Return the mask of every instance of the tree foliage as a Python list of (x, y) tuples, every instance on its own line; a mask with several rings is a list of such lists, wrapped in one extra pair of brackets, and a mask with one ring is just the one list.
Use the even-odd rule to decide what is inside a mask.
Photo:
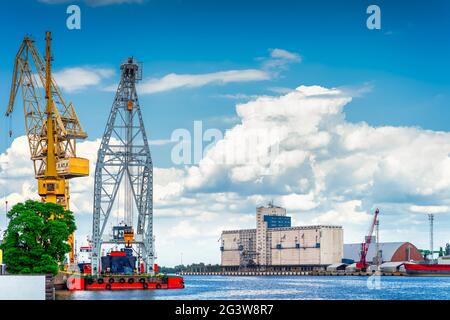
[(56, 274), (58, 271), (58, 263), (64, 261), (65, 254), (71, 251), (70, 245), (67, 243), (69, 236), (76, 230), (74, 216), (72, 212), (64, 209), (61, 205), (50, 203), (45, 203), (29, 200), (24, 203), (19, 203), (12, 207), (7, 215), (10, 220), (2, 243), (0, 247), (4, 252), (4, 261), (7, 266), (8, 272), (14, 274), (40, 274), (49, 273)]

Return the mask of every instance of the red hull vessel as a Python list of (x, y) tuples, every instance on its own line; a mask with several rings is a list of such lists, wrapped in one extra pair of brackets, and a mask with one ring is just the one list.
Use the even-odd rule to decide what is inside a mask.
[(440, 264), (434, 263), (436, 264), (414, 263), (405, 263), (404, 265), (406, 272), (409, 275), (424, 276), (450, 276), (450, 264)]
[(185, 287), (183, 277), (173, 275), (167, 275), (154, 277), (139, 275), (128, 275), (100, 276), (96, 278), (89, 275), (76, 274), (74, 275), (69, 275), (66, 284), (69, 291), (81, 291), (85, 290), (89, 291), (94, 290), (144, 290), (167, 289), (182, 289)]
[[(91, 274), (91, 246), (85, 246), (80, 248), (80, 253), (77, 267), (80, 273), (66, 273), (66, 286), (69, 291), (81, 291), (85, 290), (89, 291), (112, 290), (144, 290), (167, 289), (184, 289), (184, 280), (181, 276), (161, 274), (158, 273), (158, 265), (154, 263), (153, 270), (156, 275), (145, 274), (143, 264), (140, 265), (140, 272), (138, 272), (136, 258), (132, 254), (132, 249), (126, 248), (119, 251), (111, 251), (105, 256), (101, 257), (102, 262), (105, 266), (105, 271), (96, 276)], [(131, 273), (125, 272), (135, 269)]]

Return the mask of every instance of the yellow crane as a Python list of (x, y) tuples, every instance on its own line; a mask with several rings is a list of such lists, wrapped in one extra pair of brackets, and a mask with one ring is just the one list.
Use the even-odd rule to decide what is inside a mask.
[[(20, 87), (23, 103), (26, 132), (28, 139), (31, 157), (34, 165), (35, 176), (38, 181), (38, 192), (43, 202), (57, 203), (68, 209), (70, 196), (68, 179), (89, 176), (89, 160), (76, 156), (76, 139), (84, 139), (88, 136), (83, 130), (77, 116), (72, 103), (67, 104), (64, 100), (51, 72), (51, 33), (46, 31), (46, 45), (45, 64), (31, 38), (25, 37), (16, 56), (14, 66), (10, 96), (6, 116), (10, 116), (14, 109), (15, 100)], [(69, 242), (72, 249), (69, 255), (71, 265), (74, 261), (74, 236), (70, 235)]]

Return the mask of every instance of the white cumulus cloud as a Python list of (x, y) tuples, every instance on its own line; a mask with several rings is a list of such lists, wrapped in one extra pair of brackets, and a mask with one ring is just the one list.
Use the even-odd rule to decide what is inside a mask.
[(68, 92), (72, 92), (82, 90), (87, 88), (87, 87), (100, 85), (103, 80), (114, 76), (115, 72), (113, 69), (104, 68), (84, 67), (69, 67), (53, 73), (55, 80), (59, 87)]
[(449, 213), (450, 211), (450, 207), (448, 206), (423, 206), (413, 205), (409, 208), (412, 212), (421, 213), (433, 214), (440, 213)]
[(199, 87), (214, 83), (219, 84), (224, 84), (237, 82), (261, 81), (270, 79), (270, 76), (267, 72), (255, 69), (247, 69), (243, 70), (230, 70), (210, 73), (202, 74), (180, 74), (172, 73), (160, 78), (151, 78), (143, 81), (139, 86), (139, 92), (142, 94), (150, 94), (172, 90), (182, 88), (192, 88)]
[(274, 69), (278, 68), (281, 69), (285, 69), (289, 64), (302, 62), (302, 56), (295, 52), (291, 52), (287, 50), (279, 48), (274, 48), (269, 50), (270, 54), (270, 58), (265, 58), (263, 66), (267, 69)]
[(290, 52), (286, 50), (278, 48), (276, 48), (270, 50), (271, 56), (272, 58), (289, 60), (296, 61), (301, 61), (301, 57), (298, 53)]
[[(442, 220), (450, 207), (450, 133), (427, 130), (412, 127), (372, 126), (364, 122), (352, 123), (345, 119), (345, 108), (352, 100), (347, 91), (316, 86), (301, 86), (292, 91), (278, 97), (264, 96), (235, 106), (239, 122), (226, 132), (223, 139), (210, 149), (198, 165), (173, 168), (154, 168), (155, 228), (160, 264), (173, 264), (180, 262), (173, 255), (174, 250), (184, 253), (185, 263), (201, 260), (208, 262), (218, 262), (220, 255), (217, 240), (222, 229), (253, 228), (255, 207), (271, 201), (284, 206), (297, 224), (335, 224), (344, 226), (344, 238), (346, 242), (359, 242), (363, 239), (376, 207), (380, 208), (380, 231), (384, 241), (411, 241), (419, 246), (426, 245), (426, 220), (416, 213), (443, 213)], [(0, 187), (11, 200), (19, 201), (34, 194), (34, 182), (25, 137), (16, 139), (7, 152), (0, 155)], [(75, 179), (72, 185), (72, 206), (77, 213), (91, 214), (93, 176), (85, 179)], [(94, 164), (98, 142), (86, 141), (78, 145), (78, 155), (89, 157)], [(436, 232), (436, 242), (446, 243), (445, 234)], [(198, 256), (198, 249), (205, 255)]]
[[(138, 86), (139, 94), (152, 94), (186, 88), (198, 88), (210, 85), (223, 85), (231, 83), (236, 83), (260, 81), (265, 81), (275, 79), (280, 71), (286, 68), (288, 64), (301, 62), (302, 58), (298, 53), (290, 52), (283, 49), (276, 48), (269, 50), (271, 56), (257, 59), (262, 61), (261, 67), (252, 69), (242, 69), (226, 70), (207, 73), (190, 73), (182, 74), (173, 72), (160, 77), (152, 77), (144, 79)], [(258, 96), (240, 93), (236, 94), (225, 94), (217, 96), (229, 99), (254, 99)], [(113, 92), (117, 91), (117, 84), (111, 84), (103, 87), (102, 91)]]

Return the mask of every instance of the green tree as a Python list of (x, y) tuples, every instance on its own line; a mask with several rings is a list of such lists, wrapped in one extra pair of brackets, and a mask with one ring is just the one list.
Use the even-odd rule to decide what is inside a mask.
[(64, 209), (61, 205), (50, 203), (45, 203), (29, 200), (24, 203), (19, 203), (12, 207), (7, 215), (10, 220), (2, 243), (0, 247), (4, 252), (4, 262), (7, 266), (8, 272), (14, 274), (42, 274), (46, 273), (57, 274), (58, 270), (58, 264), (63, 261), (66, 253), (70, 252), (71, 248), (67, 242), (69, 237), (76, 229), (74, 216), (72, 212)]

